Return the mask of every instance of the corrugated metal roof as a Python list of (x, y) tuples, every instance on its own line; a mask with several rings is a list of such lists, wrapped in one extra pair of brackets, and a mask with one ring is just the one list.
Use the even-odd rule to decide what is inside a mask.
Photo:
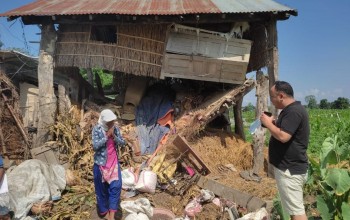
[(193, 14), (228, 13), (243, 13), (266, 12), (296, 12), (295, 10), (271, 0), (37, 0), (37, 1), (1, 14), (0, 15), (8, 17), (13, 16), (32, 16), (73, 15), (100, 14), (140, 15), (170, 15)]

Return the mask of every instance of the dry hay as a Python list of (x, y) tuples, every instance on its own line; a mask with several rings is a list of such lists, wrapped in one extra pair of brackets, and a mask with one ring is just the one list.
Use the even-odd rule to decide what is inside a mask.
[[(212, 172), (208, 177), (213, 179), (225, 185), (260, 198), (264, 200), (272, 200), (277, 191), (274, 180), (267, 177), (266, 169), (262, 170), (259, 175), (263, 178), (260, 183), (252, 181), (247, 181), (240, 177), (239, 172), (244, 170), (248, 170), (252, 168), (253, 154), (251, 143), (247, 143), (242, 140), (224, 132), (208, 133), (190, 144), (196, 151), (207, 165), (208, 165)], [(237, 171), (232, 171), (229, 164), (232, 164)], [(265, 151), (265, 161), (266, 159), (266, 148)]]

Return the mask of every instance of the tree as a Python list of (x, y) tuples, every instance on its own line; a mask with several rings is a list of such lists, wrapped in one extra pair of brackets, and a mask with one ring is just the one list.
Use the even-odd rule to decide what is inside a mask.
[[(103, 89), (107, 90), (112, 88), (113, 82), (113, 75), (110, 71), (106, 71), (100, 68), (93, 68), (92, 70), (94, 77), (96, 73), (97, 74), (98, 74), (100, 78), (102, 85)], [(80, 73), (85, 80), (88, 80), (87, 71), (86, 69), (80, 69)], [(93, 86), (96, 87), (96, 85)], [(95, 80), (94, 81), (96, 84)]]
[(339, 98), (332, 103), (332, 108), (337, 109), (348, 109), (350, 107), (350, 103), (348, 98), (341, 97), (337, 97)]
[(243, 106), (243, 110), (244, 112), (253, 111), (255, 110), (255, 107), (252, 103), (248, 103), (248, 105), (244, 107)]
[(313, 95), (309, 95), (305, 97), (305, 100), (307, 104), (307, 107), (311, 109), (314, 109), (318, 107), (317, 104), (316, 97)]
[(329, 109), (331, 107), (331, 103), (329, 103), (327, 99), (324, 99), (320, 100), (319, 108), (320, 107), (322, 109)]

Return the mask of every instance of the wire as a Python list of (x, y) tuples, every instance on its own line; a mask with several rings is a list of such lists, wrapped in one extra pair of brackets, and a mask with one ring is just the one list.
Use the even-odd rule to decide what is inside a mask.
[[(24, 44), (26, 44), (23, 40), (20, 39), (15, 35), (10, 31), (12, 30), (8, 30), (10, 29), (2, 23), (0, 23), (0, 24), (12, 37), (21, 42)], [(27, 44), (27, 47), (28, 47), (38, 52), (38, 49), (35, 48), (30, 46)], [(16, 23), (14, 21), (10, 26), (10, 27), (14, 24)], [(7, 45), (2, 45), (5, 46)]]
[(27, 41), (24, 29), (24, 25), (22, 20), (21, 18), (20, 22), (22, 29), (22, 35), (24, 42), (24, 44), (26, 48), (28, 53), (30, 53), (29, 47)]

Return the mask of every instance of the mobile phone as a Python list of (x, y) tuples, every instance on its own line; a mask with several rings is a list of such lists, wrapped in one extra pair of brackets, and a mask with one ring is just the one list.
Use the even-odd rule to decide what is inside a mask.
[[(264, 111), (263, 113), (270, 117), (272, 116), (272, 113), (270, 112)], [(261, 126), (265, 128), (267, 128), (262, 124), (261, 122)]]
[(264, 114), (268, 115), (270, 118), (272, 115), (272, 113), (267, 111), (264, 111)]

